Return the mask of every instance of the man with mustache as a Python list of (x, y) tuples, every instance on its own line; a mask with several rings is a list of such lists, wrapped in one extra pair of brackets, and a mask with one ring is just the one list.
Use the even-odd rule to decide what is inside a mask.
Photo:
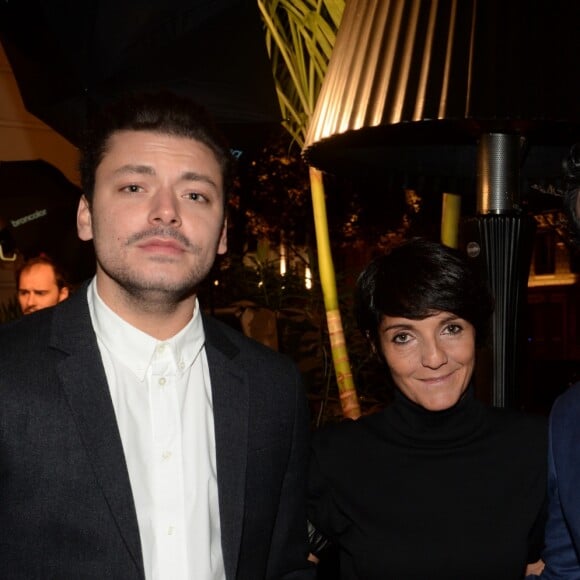
[(97, 264), (96, 276), (63, 304), (7, 327), (0, 334), (0, 566), (2, 578), (144, 579), (148, 580), (299, 579), (314, 577), (307, 560), (304, 484), (307, 457), (308, 413), (299, 375), (291, 361), (202, 314), (196, 292), (218, 255), (226, 252), (226, 195), (232, 182), (231, 153), (203, 111), (184, 98), (164, 93), (129, 97), (111, 105), (92, 121), (81, 156), (82, 195), (77, 218), (79, 237), (94, 242)]

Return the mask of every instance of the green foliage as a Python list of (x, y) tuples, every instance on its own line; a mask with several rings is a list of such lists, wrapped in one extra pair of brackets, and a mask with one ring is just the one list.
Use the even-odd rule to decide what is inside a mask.
[(228, 209), (229, 238), (234, 245), (230, 248), (234, 253), (243, 254), (249, 249), (254, 251), (256, 241), (268, 239), (272, 245), (279, 245), (283, 239), (292, 245), (307, 246), (314, 236), (313, 219), (309, 185), (308, 168), (296, 150), (291, 148), (291, 138), (286, 131), (280, 128), (279, 133), (273, 136), (247, 165), (240, 168), (237, 186), (232, 196)]
[[(264, 241), (259, 244), (258, 252), (242, 255), (228, 254), (216, 265), (210, 278), (201, 290), (207, 304), (211, 303), (215, 307), (224, 307), (234, 302), (249, 301), (258, 306), (268, 308), (276, 311), (287, 308), (299, 308), (314, 315), (321, 311), (322, 305), (320, 286), (316, 279), (312, 280), (313, 286), (310, 290), (306, 288), (303, 270), (290, 267), (283, 277), (280, 273), (280, 260), (269, 257), (266, 249), (267, 243)], [(290, 246), (289, 254), (294, 250)]]

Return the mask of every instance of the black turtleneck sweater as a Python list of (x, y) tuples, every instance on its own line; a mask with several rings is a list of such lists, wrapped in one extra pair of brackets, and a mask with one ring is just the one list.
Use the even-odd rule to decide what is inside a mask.
[(438, 412), (427, 411), (399, 394), (393, 404), (380, 413), (319, 430), (314, 436), (310, 478), (309, 520), (324, 534), (340, 547), (341, 579), (355, 580), (514, 580), (523, 578), (526, 563), (539, 559), (543, 533), (546, 468), (547, 431), (545, 418), (524, 415), (518, 412), (486, 408), (469, 393), (453, 408)]

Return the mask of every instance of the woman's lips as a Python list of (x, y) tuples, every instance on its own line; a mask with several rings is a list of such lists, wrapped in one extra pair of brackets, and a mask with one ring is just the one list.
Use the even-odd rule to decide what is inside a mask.
[(420, 381), (426, 384), (431, 385), (435, 385), (446, 382), (452, 376), (453, 372), (447, 374), (436, 377), (428, 377), (420, 379)]

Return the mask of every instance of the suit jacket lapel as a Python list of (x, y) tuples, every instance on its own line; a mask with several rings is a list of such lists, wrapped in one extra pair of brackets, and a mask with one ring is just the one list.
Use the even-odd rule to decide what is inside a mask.
[(84, 287), (55, 310), (51, 340), (51, 346), (69, 354), (60, 364), (57, 370), (81, 437), (94, 470), (96, 479), (102, 490), (121, 535), (143, 577), (143, 562), (136, 513), (121, 440), (103, 366), (95, 335), (92, 326), (86, 298), (86, 288)]
[(203, 317), (206, 336), (206, 351), (210, 370), (216, 440), (216, 454), (222, 547), (225, 569), (227, 578), (235, 578), (240, 546), (243, 523), (248, 439), (249, 389), (247, 374), (233, 363), (238, 353), (238, 349), (225, 335), (213, 320)]

